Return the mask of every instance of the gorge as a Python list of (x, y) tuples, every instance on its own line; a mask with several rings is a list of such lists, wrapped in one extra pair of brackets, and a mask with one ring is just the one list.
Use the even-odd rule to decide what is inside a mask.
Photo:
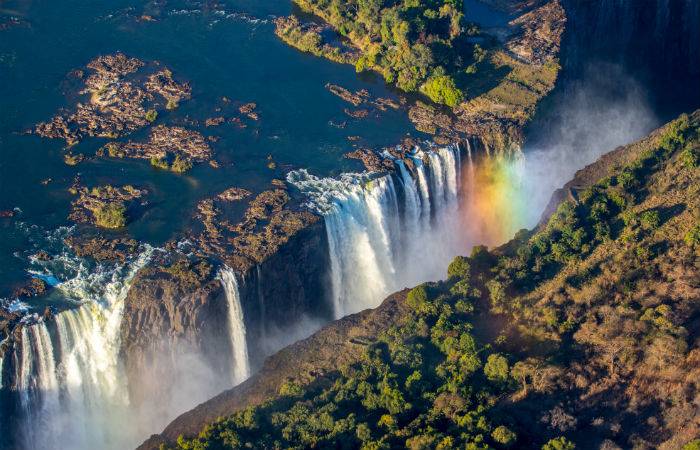
[[(75, 227), (54, 241), (50, 257), (34, 257), (48, 245), (44, 236), (32, 249), (30, 273), (48, 285), (47, 299), (9, 298), (4, 302), (0, 318), (0, 448), (48, 449), (59, 443), (66, 448), (134, 448), (150, 434), (166, 429), (140, 448), (174, 445), (180, 434), (192, 439), (206, 424), (277, 396), (283, 389), (332, 378), (333, 366), (352, 363), (366, 347), (409, 311), (403, 289), (444, 279), (451, 261), (478, 245), (501, 246), (521, 229), (545, 223), (561, 199), (580, 187), (550, 196), (579, 170), (614, 148), (635, 141), (666, 120), (699, 104), (698, 38), (699, 1), (593, 2), (488, 0), (489, 13), (506, 15), (496, 21), (493, 55), (507, 74), (469, 92), (465, 106), (454, 110), (410, 98), (395, 114), (407, 113), (418, 130), (409, 135), (392, 132), (407, 125), (379, 100), (393, 96), (367, 74), (349, 76), (344, 120), (365, 109), (376, 115), (379, 131), (352, 148), (363, 151), (364, 172), (352, 161), (328, 157), (371, 126), (344, 124), (335, 115), (322, 123), (334, 133), (349, 126), (339, 145), (326, 140), (296, 151), (309, 142), (292, 143), (286, 153), (274, 153), (290, 136), (285, 128), (266, 129), (242, 111), (223, 122), (235, 125), (247, 120), (251, 138), (223, 136), (223, 145), (252, 145), (268, 171), (258, 180), (245, 157), (229, 166), (225, 153), (181, 178), (197, 192), (159, 213), (165, 188), (153, 182), (147, 188), (160, 200), (128, 207), (136, 219), (128, 232), (148, 236), (116, 257), (98, 258), (95, 249), (79, 257), (64, 238), (95, 235)], [(218, 20), (239, 20), (270, 35), (277, 8), (261, 4), (255, 15), (212, 12), (198, 3), (153, 16), (164, 24), (190, 14)], [(157, 241), (153, 227), (138, 221), (155, 214), (163, 224), (191, 214), (191, 230)], [(161, 117), (189, 126), (212, 99), (182, 101), (183, 116), (167, 107), (158, 110)], [(323, 75), (340, 77), (313, 58), (290, 48), (296, 64), (312, 64)], [(138, 183), (147, 178), (134, 161), (116, 163)], [(127, 8), (128, 26), (150, 22)], [(228, 101), (217, 100), (216, 114), (226, 114)], [(263, 120), (281, 114), (261, 105)], [(651, 23), (660, 39), (644, 40)], [(690, 80), (685, 89), (668, 88), (680, 79)], [(319, 133), (300, 124), (305, 139)], [(612, 45), (603, 44), (600, 36), (615, 34)], [(185, 72), (187, 64), (176, 66), (176, 77)], [(204, 131), (217, 128), (209, 116)], [(79, 176), (63, 177), (78, 187)], [(106, 240), (122, 238), (108, 230)], [(218, 136), (206, 139), (216, 149)], [(312, 105), (309, 115), (324, 109)], [(214, 168), (220, 159), (225, 171)], [(298, 379), (285, 379), (298, 370)], [(303, 104), (306, 93), (294, 100)]]

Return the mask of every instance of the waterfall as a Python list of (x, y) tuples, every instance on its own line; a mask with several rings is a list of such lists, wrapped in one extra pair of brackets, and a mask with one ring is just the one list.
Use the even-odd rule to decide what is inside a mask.
[(22, 414), (20, 418), (22, 438), (26, 448), (39, 449), (55, 448), (56, 441), (66, 448), (120, 448), (135, 444), (130, 433), (126, 432), (135, 420), (129, 413), (126, 380), (119, 363), (119, 330), (125, 298), (133, 276), (149, 259), (153, 249), (148, 249), (128, 264), (109, 270), (102, 268), (90, 270), (81, 263), (71, 262), (78, 270), (75, 277), (58, 285), (56, 289), (66, 301), (79, 302), (79, 307), (63, 311), (55, 315), (55, 330), (52, 336), (46, 321), (35, 316), (32, 323), (26, 322), (21, 329), (21, 348), (19, 362), (16, 366), (15, 389), (18, 393)]
[(466, 250), (459, 231), (458, 196), (460, 165), (459, 146), (453, 145), (424, 151), (417, 149), (411, 156), (416, 172), (412, 175), (402, 160), (396, 160), (397, 175), (355, 174), (344, 174), (337, 178), (318, 178), (303, 170), (291, 172), (287, 179), (309, 197), (311, 207), (324, 216), (329, 246), (331, 298), (336, 318), (376, 306), (391, 292), (426, 281), (443, 278), (447, 266), (453, 257)]
[(233, 270), (228, 267), (223, 267), (219, 274), (220, 279), (225, 292), (228, 309), (228, 315), (229, 337), (232, 354), (231, 378), (234, 385), (239, 384), (247, 379), (250, 375), (250, 370), (246, 337), (246, 330), (244, 322), (243, 310), (241, 304), (237, 281)]

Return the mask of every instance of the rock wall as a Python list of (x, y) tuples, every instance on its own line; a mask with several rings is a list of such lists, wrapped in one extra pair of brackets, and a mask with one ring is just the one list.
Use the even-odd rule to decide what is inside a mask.
[(170, 383), (162, 383), (161, 380), (171, 380), (180, 359), (191, 353), (198, 354), (209, 363), (210, 369), (223, 379), (231, 353), (227, 347), (226, 301), (221, 283), (213, 277), (213, 271), (193, 286), (167, 268), (150, 266), (143, 269), (136, 277), (126, 299), (121, 327), (121, 355), (128, 379), (129, 395), (132, 403), (137, 405), (146, 400), (159, 395), (169, 395)]
[(330, 265), (327, 238), (324, 221), (320, 220), (306, 227), (278, 249), (273, 255), (244, 273), (239, 280), (239, 291), (244, 310), (248, 337), (249, 356), (253, 367), (258, 367), (269, 354), (290, 343), (294, 337), (306, 334), (314, 330), (304, 331), (305, 324), (315, 323), (319, 325), (333, 319), (333, 312), (327, 296), (329, 291), (328, 276)]
[[(568, 19), (568, 24), (563, 43), (562, 61), (565, 70), (578, 70), (589, 61), (596, 60), (620, 64), (626, 67), (628, 71), (661, 87), (669, 86), (680, 79), (700, 80), (700, 0), (562, 0)], [(686, 89), (686, 95), (700, 96), (697, 83), (694, 89)]]
[[(174, 383), (162, 383), (171, 379), (178, 370), (185, 377), (190, 364), (208, 365), (206, 376), (227, 382), (232, 352), (230, 346), (226, 296), (215, 267), (206, 260), (189, 260), (181, 258), (174, 260), (157, 260), (138, 273), (126, 297), (121, 330), (121, 353), (127, 376), (131, 401), (137, 405), (158, 395), (169, 395), (171, 389), (177, 389)], [(253, 367), (258, 367), (267, 355), (290, 342), (291, 338), (299, 335), (298, 325), (310, 322), (324, 323), (333, 318), (326, 297), (325, 279), (327, 275), (328, 252), (323, 221), (317, 221), (293, 236), (266, 260), (242, 273), (236, 273), (247, 333), (248, 353)]]

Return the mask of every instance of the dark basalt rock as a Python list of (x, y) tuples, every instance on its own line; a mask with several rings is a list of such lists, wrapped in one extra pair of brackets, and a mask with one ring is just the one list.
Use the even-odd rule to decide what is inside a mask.
[(372, 150), (368, 149), (357, 149), (344, 155), (345, 158), (354, 159), (361, 161), (367, 170), (371, 172), (384, 172), (393, 170), (393, 162), (382, 157)]
[(138, 273), (125, 300), (124, 318), (121, 331), (122, 353), (127, 368), (133, 401), (137, 403), (158, 388), (141, 381), (155, 379), (174, 369), (173, 363), (160, 357), (173, 349), (188, 348), (208, 361), (214, 370), (224, 374), (230, 365), (226, 298), (220, 281), (216, 277), (219, 264), (225, 264), (236, 272), (247, 335), (251, 362), (255, 367), (267, 353), (265, 338), (270, 329), (284, 329), (314, 316), (326, 322), (332, 316), (325, 296), (328, 253), (323, 224), (319, 217), (309, 212), (292, 208), (286, 189), (274, 189), (260, 193), (251, 200), (241, 220), (234, 224), (227, 219), (230, 208), (250, 195), (246, 190), (234, 187), (199, 203), (197, 217), (201, 225), (201, 233), (190, 236), (192, 255), (184, 258), (172, 245), (164, 257), (158, 257)]
[(227, 304), (221, 284), (215, 277), (213, 266), (204, 260), (189, 260), (183, 257), (178, 257), (168, 261), (159, 261), (139, 271), (134, 280), (125, 300), (124, 313), (120, 331), (122, 345), (121, 352), (127, 376), (131, 401), (137, 406), (144, 400), (157, 398), (161, 395), (172, 395), (170, 381), (178, 357), (187, 352), (201, 356), (215, 372), (225, 373), (228, 362), (226, 356), (231, 354), (226, 344), (227, 317)]
[(224, 201), (236, 201), (241, 200), (248, 197), (252, 195), (252, 192), (242, 188), (233, 187), (228, 189), (227, 189), (219, 194), (217, 198)]
[(74, 191), (79, 197), (72, 202), (72, 210), (68, 218), (78, 223), (89, 224), (105, 228), (117, 228), (125, 226), (128, 220), (128, 210), (136, 206), (136, 200), (141, 199), (147, 194), (146, 190), (138, 189), (130, 185), (119, 187), (107, 185), (94, 187), (90, 190), (86, 187), (73, 187)]

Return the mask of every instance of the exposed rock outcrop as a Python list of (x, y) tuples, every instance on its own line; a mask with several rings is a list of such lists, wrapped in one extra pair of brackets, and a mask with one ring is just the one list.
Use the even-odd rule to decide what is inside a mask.
[[(328, 320), (331, 315), (326, 299), (326, 276), (328, 253), (323, 221), (309, 212), (295, 209), (289, 204), (289, 196), (283, 188), (265, 191), (253, 198), (240, 221), (234, 224), (228, 222), (229, 209), (251, 193), (242, 188), (230, 188), (213, 198), (202, 201), (198, 207), (201, 232), (190, 237), (194, 253), (188, 257), (172, 253), (164, 259), (155, 261), (139, 272), (127, 295), (122, 328), (122, 352), (127, 370), (134, 402), (144, 398), (150, 388), (141, 382), (141, 374), (148, 370), (146, 381), (175, 369), (169, 360), (153, 357), (175, 348), (187, 348), (209, 361), (215, 371), (225, 373), (231, 351), (227, 331), (227, 306), (221, 281), (216, 278), (217, 265), (225, 264), (235, 271), (248, 339), (248, 351), (251, 363), (256, 367), (269, 352), (271, 335), (292, 329), (306, 319)], [(288, 342), (284, 336), (275, 335), (275, 341)]]
[(192, 163), (208, 161), (212, 156), (212, 150), (204, 136), (198, 132), (180, 127), (159, 125), (152, 129), (147, 142), (135, 142), (131, 141), (124, 143), (112, 142), (104, 146), (98, 151), (98, 155), (119, 158), (126, 158), (149, 159), (154, 166), (166, 168), (178, 172), (184, 172), (191, 167)]
[[(130, 58), (121, 53), (99, 57), (87, 64), (87, 70), (91, 72), (84, 81), (84, 87), (79, 94), (89, 95), (87, 102), (78, 102), (72, 112), (63, 112), (56, 115), (49, 121), (38, 124), (33, 131), (43, 137), (64, 139), (68, 146), (75, 145), (87, 136), (115, 138), (146, 126), (151, 122), (152, 115), (149, 111), (160, 106), (154, 94), (160, 95), (170, 108), (176, 107), (179, 100), (191, 97), (191, 89), (186, 83), (180, 84), (173, 80), (171, 72), (165, 69), (144, 78), (141, 69), (147, 64), (135, 58)], [(84, 78), (84, 71), (75, 71), (76, 78)], [(153, 71), (157, 63), (148, 65), (149, 70)]]
[(129, 209), (133, 210), (136, 205), (135, 201), (145, 196), (148, 192), (129, 185), (118, 187), (106, 185), (91, 188), (83, 187), (75, 188), (78, 198), (72, 202), (72, 209), (69, 219), (79, 223), (90, 224), (105, 228), (121, 228), (127, 224), (129, 217)]

